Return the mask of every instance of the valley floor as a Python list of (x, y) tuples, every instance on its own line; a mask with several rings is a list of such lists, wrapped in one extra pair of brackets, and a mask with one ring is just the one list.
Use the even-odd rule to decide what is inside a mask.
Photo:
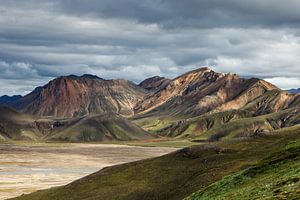
[(11, 144), (0, 144), (0, 200), (18, 196), (24, 193), (29, 193), (37, 190), (49, 188), (55, 186), (64, 185), (82, 177), (97, 171), (105, 167), (118, 164), (159, 156), (176, 150), (176, 148), (166, 147), (147, 147), (133, 146), (114, 144), (91, 144), (57, 143), (15, 143)]

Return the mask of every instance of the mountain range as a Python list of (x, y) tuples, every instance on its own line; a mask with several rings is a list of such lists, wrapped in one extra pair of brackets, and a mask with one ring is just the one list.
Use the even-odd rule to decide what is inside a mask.
[[(201, 68), (186, 73), (171, 80), (163, 77), (156, 76), (145, 80), (138, 84), (125, 80), (106, 80), (93, 75), (87, 75), (77, 76), (73, 75), (58, 77), (42, 87), (38, 87), (25, 96), (16, 96), (12, 97), (4, 96), (0, 99), (1, 108), (0, 135), (3, 140), (19, 139), (36, 140), (90, 141), (143, 139), (157, 137), (184, 137), (193, 140), (218, 140), (230, 137), (244, 137), (267, 132), (299, 124), (297, 117), (299, 113), (300, 94), (294, 94), (283, 91), (274, 85), (261, 79), (253, 78), (248, 79), (242, 78), (236, 74), (227, 74), (215, 72), (209, 68)], [(235, 132), (231, 131), (232, 127), (236, 127)]]
[(106, 80), (92, 75), (74, 76), (74, 75), (59, 77), (23, 96), (10, 97), (6, 96), (0, 99), (0, 141), (22, 140), (43, 141), (83, 142), (108, 141), (117, 140), (122, 141), (135, 140), (152, 141), (156, 138), (193, 142), (194, 146), (188, 147), (160, 157), (109, 167), (66, 185), (36, 192), (15, 198), (19, 200), (60, 199), (118, 199), (122, 200), (155, 199), (184, 199), (188, 200), (211, 199), (259, 199), (263, 196), (267, 199), (300, 199), (300, 193), (300, 161), (300, 94), (284, 91), (269, 82), (255, 78), (246, 79), (231, 73), (226, 74), (216, 72), (208, 68), (199, 68), (172, 79), (156, 76), (145, 80), (138, 84), (125, 80)]

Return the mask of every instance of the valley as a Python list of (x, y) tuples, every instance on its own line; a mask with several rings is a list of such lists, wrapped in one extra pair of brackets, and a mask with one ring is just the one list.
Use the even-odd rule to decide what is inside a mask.
[(160, 156), (176, 150), (176, 148), (160, 147), (143, 147), (112, 144), (86, 144), (64, 143), (36, 143), (21, 142), (13, 143), (0, 144), (0, 198), (1, 200), (13, 197), (43, 189), (67, 184), (77, 179), (97, 171), (105, 167), (134, 161), (144, 159)]
[[(21, 200), (84, 199), (118, 199), (122, 200), (163, 199), (231, 199), (238, 183), (235, 177), (239, 177), (245, 187), (240, 195), (251, 200), (250, 190), (254, 187), (249, 180), (258, 181), (266, 176), (266, 184), (291, 183), (288, 180), (297, 180), (299, 173), (294, 168), (298, 166), (300, 123), (300, 94), (287, 92), (264, 80), (256, 78), (244, 78), (236, 74), (216, 72), (206, 66), (183, 74), (173, 79), (156, 76), (147, 79), (138, 84), (125, 80), (106, 80), (93, 75), (76, 76), (72, 75), (59, 77), (23, 96), (5, 96), (0, 99), (0, 122), (1, 160), (0, 164), (2, 177), (6, 182), (1, 185), (3, 195), (12, 196), (33, 192), (16, 198)], [(280, 190), (280, 195), (286, 198), (284, 191), (293, 197), (298, 195), (298, 180), (294, 187), (284, 184), (280, 187), (273, 187), (263, 191), (254, 190), (269, 197), (278, 195), (275, 191)], [(272, 166), (272, 161), (280, 163), (274, 166), (274, 172), (265, 167), (269, 161)], [(285, 174), (284, 179), (274, 180), (276, 169), (280, 174)], [(224, 188), (224, 193), (216, 193), (227, 183), (233, 186)], [(294, 174), (287, 173), (285, 168), (290, 166)], [(256, 175), (247, 175), (254, 170)], [(291, 161), (290, 156), (297, 159)]]

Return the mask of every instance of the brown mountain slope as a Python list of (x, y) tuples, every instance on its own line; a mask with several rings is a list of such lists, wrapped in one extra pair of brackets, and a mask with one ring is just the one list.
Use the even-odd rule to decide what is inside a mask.
[(223, 111), (230, 109), (239, 109), (265, 93), (270, 90), (278, 89), (277, 87), (263, 80), (253, 78), (251, 79), (245, 79), (233, 74), (228, 74), (218, 73), (208, 68), (201, 68), (187, 73), (174, 79), (165, 87), (153, 94), (150, 94), (141, 102), (135, 107), (135, 113), (139, 114), (143, 114), (151, 112), (165, 112), (176, 115), (200, 115), (216, 109)]
[(118, 113), (124, 116), (129, 116), (133, 114), (133, 108), (137, 102), (142, 99), (146, 92), (141, 88), (129, 81), (125, 80), (106, 80), (90, 75), (76, 76), (73, 75), (69, 76), (60, 77), (51, 81), (45, 86), (37, 88), (31, 93), (16, 101), (14, 105), (19, 110), (27, 113), (41, 116), (72, 117), (81, 116), (92, 113), (100, 114), (113, 112)]

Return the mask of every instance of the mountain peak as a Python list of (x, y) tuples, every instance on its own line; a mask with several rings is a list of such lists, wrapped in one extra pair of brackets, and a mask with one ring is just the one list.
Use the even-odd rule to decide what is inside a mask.
[(112, 112), (125, 116), (129, 116), (133, 114), (133, 106), (145, 95), (145, 91), (131, 82), (124, 80), (104, 80), (94, 75), (84, 74), (86, 75), (78, 76), (72, 75), (59, 77), (51, 81), (43, 87), (39, 87), (29, 94), (17, 101), (16, 108), (27, 113), (41, 116), (72, 117), (83, 116), (89, 114), (102, 114)]

